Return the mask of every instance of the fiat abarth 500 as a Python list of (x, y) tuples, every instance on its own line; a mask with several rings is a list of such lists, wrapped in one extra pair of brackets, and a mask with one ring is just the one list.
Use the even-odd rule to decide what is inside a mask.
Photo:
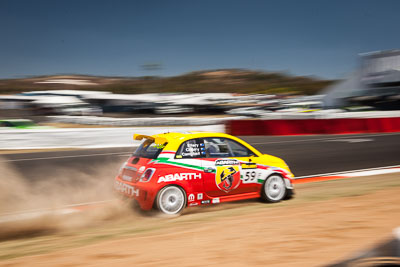
[(123, 195), (136, 201), (142, 210), (149, 210), (154, 207), (163, 213), (171, 215), (178, 214), (187, 206), (196, 206), (255, 198), (260, 198), (266, 202), (277, 202), (290, 198), (293, 193), (292, 180), (294, 176), (287, 165), (282, 159), (269, 155), (263, 154), (242, 140), (231, 135), (220, 133), (196, 132), (176, 133), (172, 132), (150, 136), (134, 134), (134, 140), (144, 140), (133, 154), (123, 165), (115, 179), (114, 189)]

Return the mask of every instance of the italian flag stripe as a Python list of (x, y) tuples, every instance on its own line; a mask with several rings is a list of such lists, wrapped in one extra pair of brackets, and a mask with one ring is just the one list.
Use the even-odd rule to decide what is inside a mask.
[(191, 168), (199, 170), (203, 170), (204, 168), (200, 166), (183, 163), (180, 163), (172, 161), (168, 161), (171, 159), (167, 158), (158, 158), (154, 161), (157, 161), (159, 163), (172, 165), (176, 166), (180, 166), (184, 167)]

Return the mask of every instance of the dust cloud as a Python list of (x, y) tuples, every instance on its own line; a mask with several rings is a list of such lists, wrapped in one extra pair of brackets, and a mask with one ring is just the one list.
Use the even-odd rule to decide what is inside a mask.
[[(11, 165), (0, 159), (0, 240), (26, 237), (76, 229), (80, 227), (85, 227), (128, 216), (134, 216), (130, 203), (122, 202), (113, 190), (113, 179), (118, 170), (118, 166), (106, 164), (99, 168), (82, 171), (59, 168), (51, 171), (51, 165), (45, 170), (41, 171), (43, 178), (36, 180), (29, 179), (29, 164), (25, 170), (24, 176)], [(85, 212), (79, 212), (75, 205), (87, 203)]]

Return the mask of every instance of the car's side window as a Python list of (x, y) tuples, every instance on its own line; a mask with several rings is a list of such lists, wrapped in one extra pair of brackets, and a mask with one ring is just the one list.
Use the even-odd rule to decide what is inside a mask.
[(255, 156), (255, 154), (250, 150), (241, 144), (235, 141), (230, 139), (226, 139), (229, 146), (232, 152), (234, 157), (246, 157)]
[(207, 137), (209, 138), (204, 138), (204, 142), (206, 154), (207, 159), (208, 158), (231, 157), (233, 157), (233, 154), (227, 142), (227, 139), (223, 138), (215, 137)]
[(198, 139), (194, 139), (188, 140), (183, 143), (182, 143), (177, 152), (175, 157), (176, 159), (189, 158), (201, 158), (205, 157), (206, 152), (205, 151), (205, 145), (203, 139), (199, 138)]

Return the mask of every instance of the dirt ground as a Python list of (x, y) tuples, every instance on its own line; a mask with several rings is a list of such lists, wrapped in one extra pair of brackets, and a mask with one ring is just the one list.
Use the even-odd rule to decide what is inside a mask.
[[(98, 235), (88, 244), (56, 249), (50, 252), (43, 250), (40, 255), (26, 256), (0, 261), (2, 266), (152, 266), (319, 266), (329, 264), (353, 255), (391, 237), (393, 229), (400, 226), (400, 174), (384, 175), (298, 185), (295, 199), (278, 204), (263, 204), (253, 201), (246, 201), (239, 203), (220, 205), (213, 207), (189, 209), (182, 217), (171, 219), (137, 216), (136, 228), (125, 228), (120, 235), (105, 237), (105, 230), (95, 230)], [(56, 247), (60, 242), (69, 243), (72, 235), (76, 240), (77, 232), (53, 237), (47, 237), (46, 245)], [(0, 250), (8, 248), (12, 244), (14, 250), (28, 249), (26, 242), (35, 242), (33, 238), (16, 241), (6, 241), (2, 243), (12, 242), (7, 246), (0, 243)], [(122, 222), (109, 222), (105, 229), (121, 228)], [(58, 244), (52, 239), (59, 239)]]

